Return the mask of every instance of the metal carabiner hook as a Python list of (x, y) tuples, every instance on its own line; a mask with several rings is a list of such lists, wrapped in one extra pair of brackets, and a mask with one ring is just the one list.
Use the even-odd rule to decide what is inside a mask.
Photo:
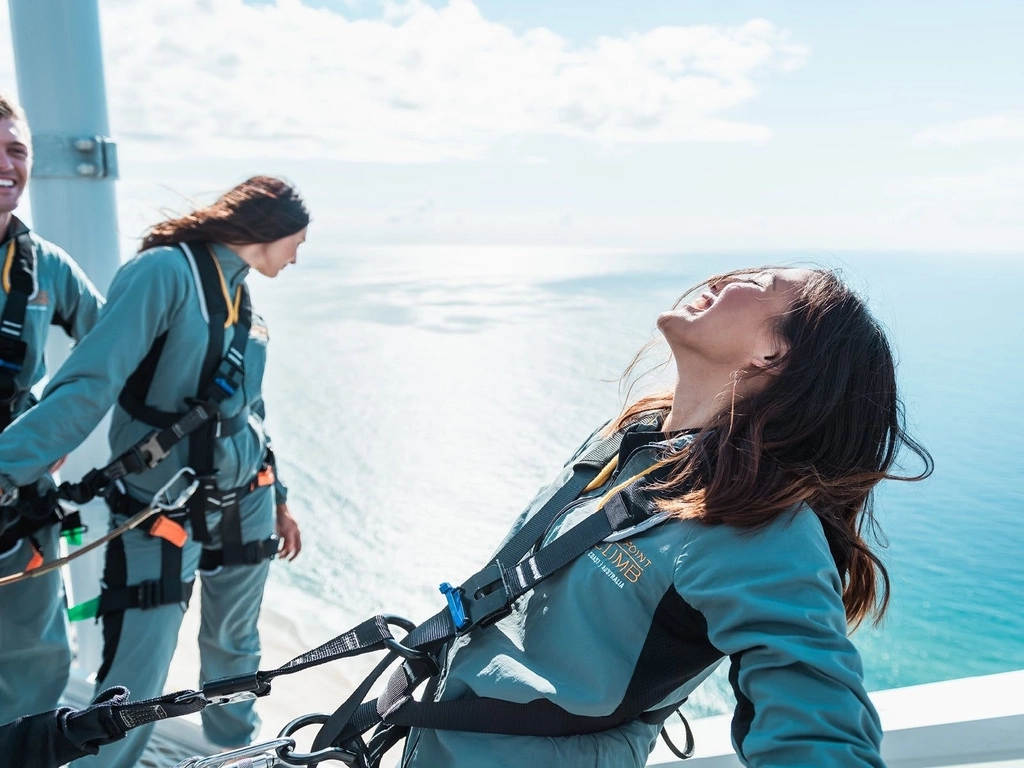
[(277, 764), (278, 756), (278, 750), (295, 746), (295, 740), (288, 738), (280, 738), (273, 740), (205, 757), (193, 757), (177, 764), (175, 768), (221, 768), (228, 765), (232, 762), (237, 765), (239, 760), (245, 759), (249, 761), (245, 765), (257, 766), (261, 764), (252, 762), (252, 758), (263, 758), (269, 762), (262, 764), (269, 767)]
[(180, 509), (185, 505), (199, 486), (199, 481), (194, 471), (189, 467), (183, 467), (174, 474), (154, 495), (150, 506), (165, 512)]
[(299, 753), (294, 751), (294, 740), (290, 738), (295, 732), (309, 725), (322, 725), (330, 719), (330, 715), (314, 713), (297, 718), (289, 723), (281, 730), (279, 737), (291, 741), (292, 747), (282, 746), (277, 749), (278, 758), (285, 764), (293, 766), (306, 766), (327, 760), (335, 760), (350, 765), (355, 764), (359, 756), (354, 752), (337, 747), (326, 748), (312, 753)]

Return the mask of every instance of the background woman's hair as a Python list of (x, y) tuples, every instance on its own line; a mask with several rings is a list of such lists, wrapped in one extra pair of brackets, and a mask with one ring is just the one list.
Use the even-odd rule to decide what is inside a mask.
[(296, 233), (308, 225), (310, 216), (298, 192), (286, 182), (278, 178), (267, 176), (255, 176), (236, 186), (224, 194), (212, 205), (198, 209), (184, 216), (160, 222), (147, 231), (139, 248), (139, 252), (158, 246), (190, 241), (198, 241), (241, 245), (257, 243), (269, 243)]
[[(843, 584), (843, 599), (848, 621), (854, 627), (870, 615), (878, 622), (889, 605), (889, 579), (886, 569), (865, 538), (881, 539), (873, 510), (873, 489), (882, 479), (919, 480), (932, 474), (932, 456), (906, 431), (903, 407), (897, 395), (894, 357), (884, 332), (861, 301), (832, 271), (814, 269), (787, 313), (778, 318), (775, 332), (788, 343), (788, 350), (761, 375), (771, 376), (766, 389), (746, 399), (736, 398), (687, 448), (668, 458), (668, 479), (650, 486), (660, 508), (681, 517), (745, 528), (764, 526), (798, 503), (806, 503), (820, 519)], [(643, 413), (671, 407), (673, 392), (667, 391), (646, 396), (626, 408), (608, 429), (619, 430)], [(925, 468), (915, 476), (892, 474), (898, 453), (905, 448), (922, 460)], [(761, 269), (729, 273), (707, 281), (714, 282)]]

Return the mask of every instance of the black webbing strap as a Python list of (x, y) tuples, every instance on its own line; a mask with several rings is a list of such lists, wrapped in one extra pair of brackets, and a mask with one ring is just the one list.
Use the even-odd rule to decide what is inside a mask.
[[(220, 277), (213, 253), (206, 243), (188, 243), (195, 257), (209, 315), (209, 338), (199, 381), (199, 396), (202, 401), (210, 397), (227, 398), (241, 384), (244, 376), (243, 360), (251, 324), (251, 305), (247, 287), (241, 285), (242, 295), (238, 319), (234, 325), (234, 334), (227, 352), (223, 352), (224, 327), (228, 318), (229, 308), (221, 291)], [(193, 538), (200, 542), (209, 542), (211, 538), (206, 523), (206, 514), (216, 496), (214, 453), (218, 431), (218, 423), (208, 422), (190, 436), (188, 462), (201, 479), (200, 487), (188, 502)], [(241, 531), (222, 524), (221, 535), (225, 542), (237, 540), (240, 546)]]
[(172, 543), (160, 538), (161, 575), (159, 579), (143, 581), (132, 585), (116, 586), (106, 586), (101, 592), (96, 615), (102, 616), (131, 609), (145, 610), (163, 605), (189, 603), (195, 582), (182, 582), (181, 577), (182, 549)]
[[(201, 477), (201, 486), (190, 502), (194, 539), (201, 541), (209, 540), (205, 518), (205, 498), (216, 489), (213, 462), (214, 442), (219, 436), (241, 431), (248, 422), (248, 408), (228, 420), (220, 420), (219, 405), (241, 386), (244, 378), (244, 353), (251, 323), (251, 306), (247, 290), (243, 284), (239, 316), (230, 348), (222, 355), (224, 330), (229, 311), (220, 289), (220, 278), (214, 255), (204, 243), (190, 243), (190, 252), (194, 253), (209, 314), (209, 340), (198, 384), (198, 397), (187, 401), (191, 408), (184, 412), (167, 412), (147, 406), (145, 402), (167, 334), (160, 336), (126, 383), (119, 396), (119, 403), (132, 418), (159, 428), (104, 467), (92, 470), (78, 484), (63, 483), (60, 488), (61, 497), (79, 503), (84, 503), (107, 491), (116, 480), (154, 468), (168, 455), (172, 447), (186, 438), (190, 438), (190, 464)], [(203, 464), (192, 463), (194, 451)]]
[(199, 566), (200, 571), (212, 571), (222, 566), (245, 565), (256, 565), (264, 560), (276, 557), (280, 544), (280, 539), (275, 535), (265, 540), (245, 543), (241, 547), (241, 552), (239, 558), (233, 561), (227, 559), (225, 550), (203, 549), (200, 557)]
[[(412, 623), (392, 616), (378, 615), (276, 669), (206, 682), (200, 691), (185, 691), (160, 698), (182, 704), (199, 702), (198, 708), (214, 703), (228, 703), (240, 694), (260, 696), (270, 693), (270, 681), (276, 677), (297, 672), (335, 660), (381, 650), (390, 650), (353, 694), (322, 727), (314, 742), (314, 750), (349, 742), (363, 744), (361, 734), (378, 724), (382, 727), (361, 753), (375, 764), (381, 754), (405, 735), (408, 729), (399, 719), (418, 725), (420, 707), (408, 708), (412, 688), (440, 671), (435, 659), (425, 648), (438, 648), (458, 633), (447, 609), (423, 624), (412, 628), (399, 644), (388, 626), (393, 623), (408, 629)], [(587, 486), (610, 457), (617, 451), (621, 435), (596, 445), (574, 464), (572, 478), (533, 516), (547, 520), (523, 527), (505, 543), (487, 567), (464, 584), (464, 588), (489, 579), (495, 568), (501, 575), (500, 581), (510, 600), (534, 587), (546, 575), (533, 573), (533, 568), (555, 569), (575, 558), (569, 553), (575, 548), (577, 557), (616, 529), (636, 522), (643, 510), (632, 511), (629, 497), (624, 491), (608, 499), (603, 508), (575, 527), (584, 529), (577, 535), (567, 532), (523, 561), (531, 573), (522, 578), (501, 567), (500, 558), (511, 553), (527, 553), (565, 506)], [(555, 736), (602, 730), (624, 722), (623, 717), (587, 718), (566, 712), (558, 718), (559, 726), (537, 726), (537, 717), (522, 709), (515, 718), (516, 732), (537, 733), (538, 728), (558, 731)], [(360, 702), (383, 672), (400, 656), (406, 659), (379, 700)], [(431, 727), (464, 729), (447, 715)], [(671, 711), (667, 709), (637, 714), (647, 722)], [(489, 716), (486, 732), (506, 732)], [(500, 701), (501, 711), (495, 710), (500, 719), (513, 711)], [(563, 539), (569, 542), (547, 551)], [(473, 702), (455, 703), (458, 709)]]
[(243, 546), (240, 511), (240, 492), (236, 490), (222, 492), (216, 496), (212, 496), (207, 499), (208, 508), (211, 512), (219, 509), (221, 513), (221, 549), (223, 560), (227, 563), (235, 564), (243, 561)]
[[(183, 582), (181, 577), (182, 563), (182, 549), (171, 542), (160, 538), (160, 578), (129, 585), (125, 583), (126, 570), (118, 568), (118, 576), (108, 576), (105, 572), (106, 583), (101, 591), (96, 616), (102, 616), (131, 609), (145, 610), (167, 604), (189, 604), (194, 582)], [(146, 506), (128, 495), (112, 495), (107, 499), (112, 511), (118, 515), (130, 517)], [(184, 514), (166, 513), (169, 518), (180, 524), (184, 519)]]
[[(35, 274), (36, 265), (34, 248), (28, 230), (12, 215), (7, 234), (13, 236), (14, 244), (13, 262), (9, 271), (10, 289), (0, 319), (0, 431), (6, 430), (13, 418), (13, 411), (22, 392), (15, 377), (21, 372), (27, 353), (27, 344), (22, 338), (28, 301), (36, 287)], [(5, 238), (1, 258), (6, 259), (6, 248), (12, 237)]]
[[(406, 648), (431, 654), (457, 635), (507, 615), (512, 602), (563, 565), (579, 556), (622, 525), (629, 517), (621, 496), (612, 497), (602, 510), (520, 563), (566, 506), (574, 501), (620, 448), (621, 433), (592, 445), (574, 464), (572, 476), (528, 521), (505, 542), (487, 566), (463, 583), (459, 590), (470, 624), (461, 628), (456, 627), (450, 610), (443, 610), (409, 632), (401, 644)], [(383, 693), (376, 701), (362, 702), (364, 684), (345, 701), (321, 728), (314, 742), (313, 750), (341, 744), (381, 722), (391, 722), (387, 716), (411, 699), (412, 693), (422, 682), (437, 673), (436, 664), (411, 659), (396, 670)], [(504, 563), (514, 564), (510, 570)]]

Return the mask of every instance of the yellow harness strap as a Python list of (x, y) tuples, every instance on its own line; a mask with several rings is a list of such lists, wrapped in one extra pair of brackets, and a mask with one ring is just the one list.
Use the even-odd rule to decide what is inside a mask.
[[(663, 466), (663, 462), (657, 462), (643, 471), (619, 483), (602, 496), (595, 510), (600, 510), (612, 496), (633, 483), (640, 478)], [(614, 471), (618, 463), (618, 456), (616, 455), (607, 463), (601, 471), (584, 489), (581, 493), (585, 493), (600, 487), (605, 483)]]

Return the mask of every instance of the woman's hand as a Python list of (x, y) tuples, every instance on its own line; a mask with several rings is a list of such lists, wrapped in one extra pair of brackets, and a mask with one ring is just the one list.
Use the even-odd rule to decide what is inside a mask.
[(276, 505), (276, 533), (283, 543), (278, 553), (278, 557), (283, 560), (292, 561), (298, 556), (301, 550), (301, 537), (298, 523), (291, 514), (286, 503)]

